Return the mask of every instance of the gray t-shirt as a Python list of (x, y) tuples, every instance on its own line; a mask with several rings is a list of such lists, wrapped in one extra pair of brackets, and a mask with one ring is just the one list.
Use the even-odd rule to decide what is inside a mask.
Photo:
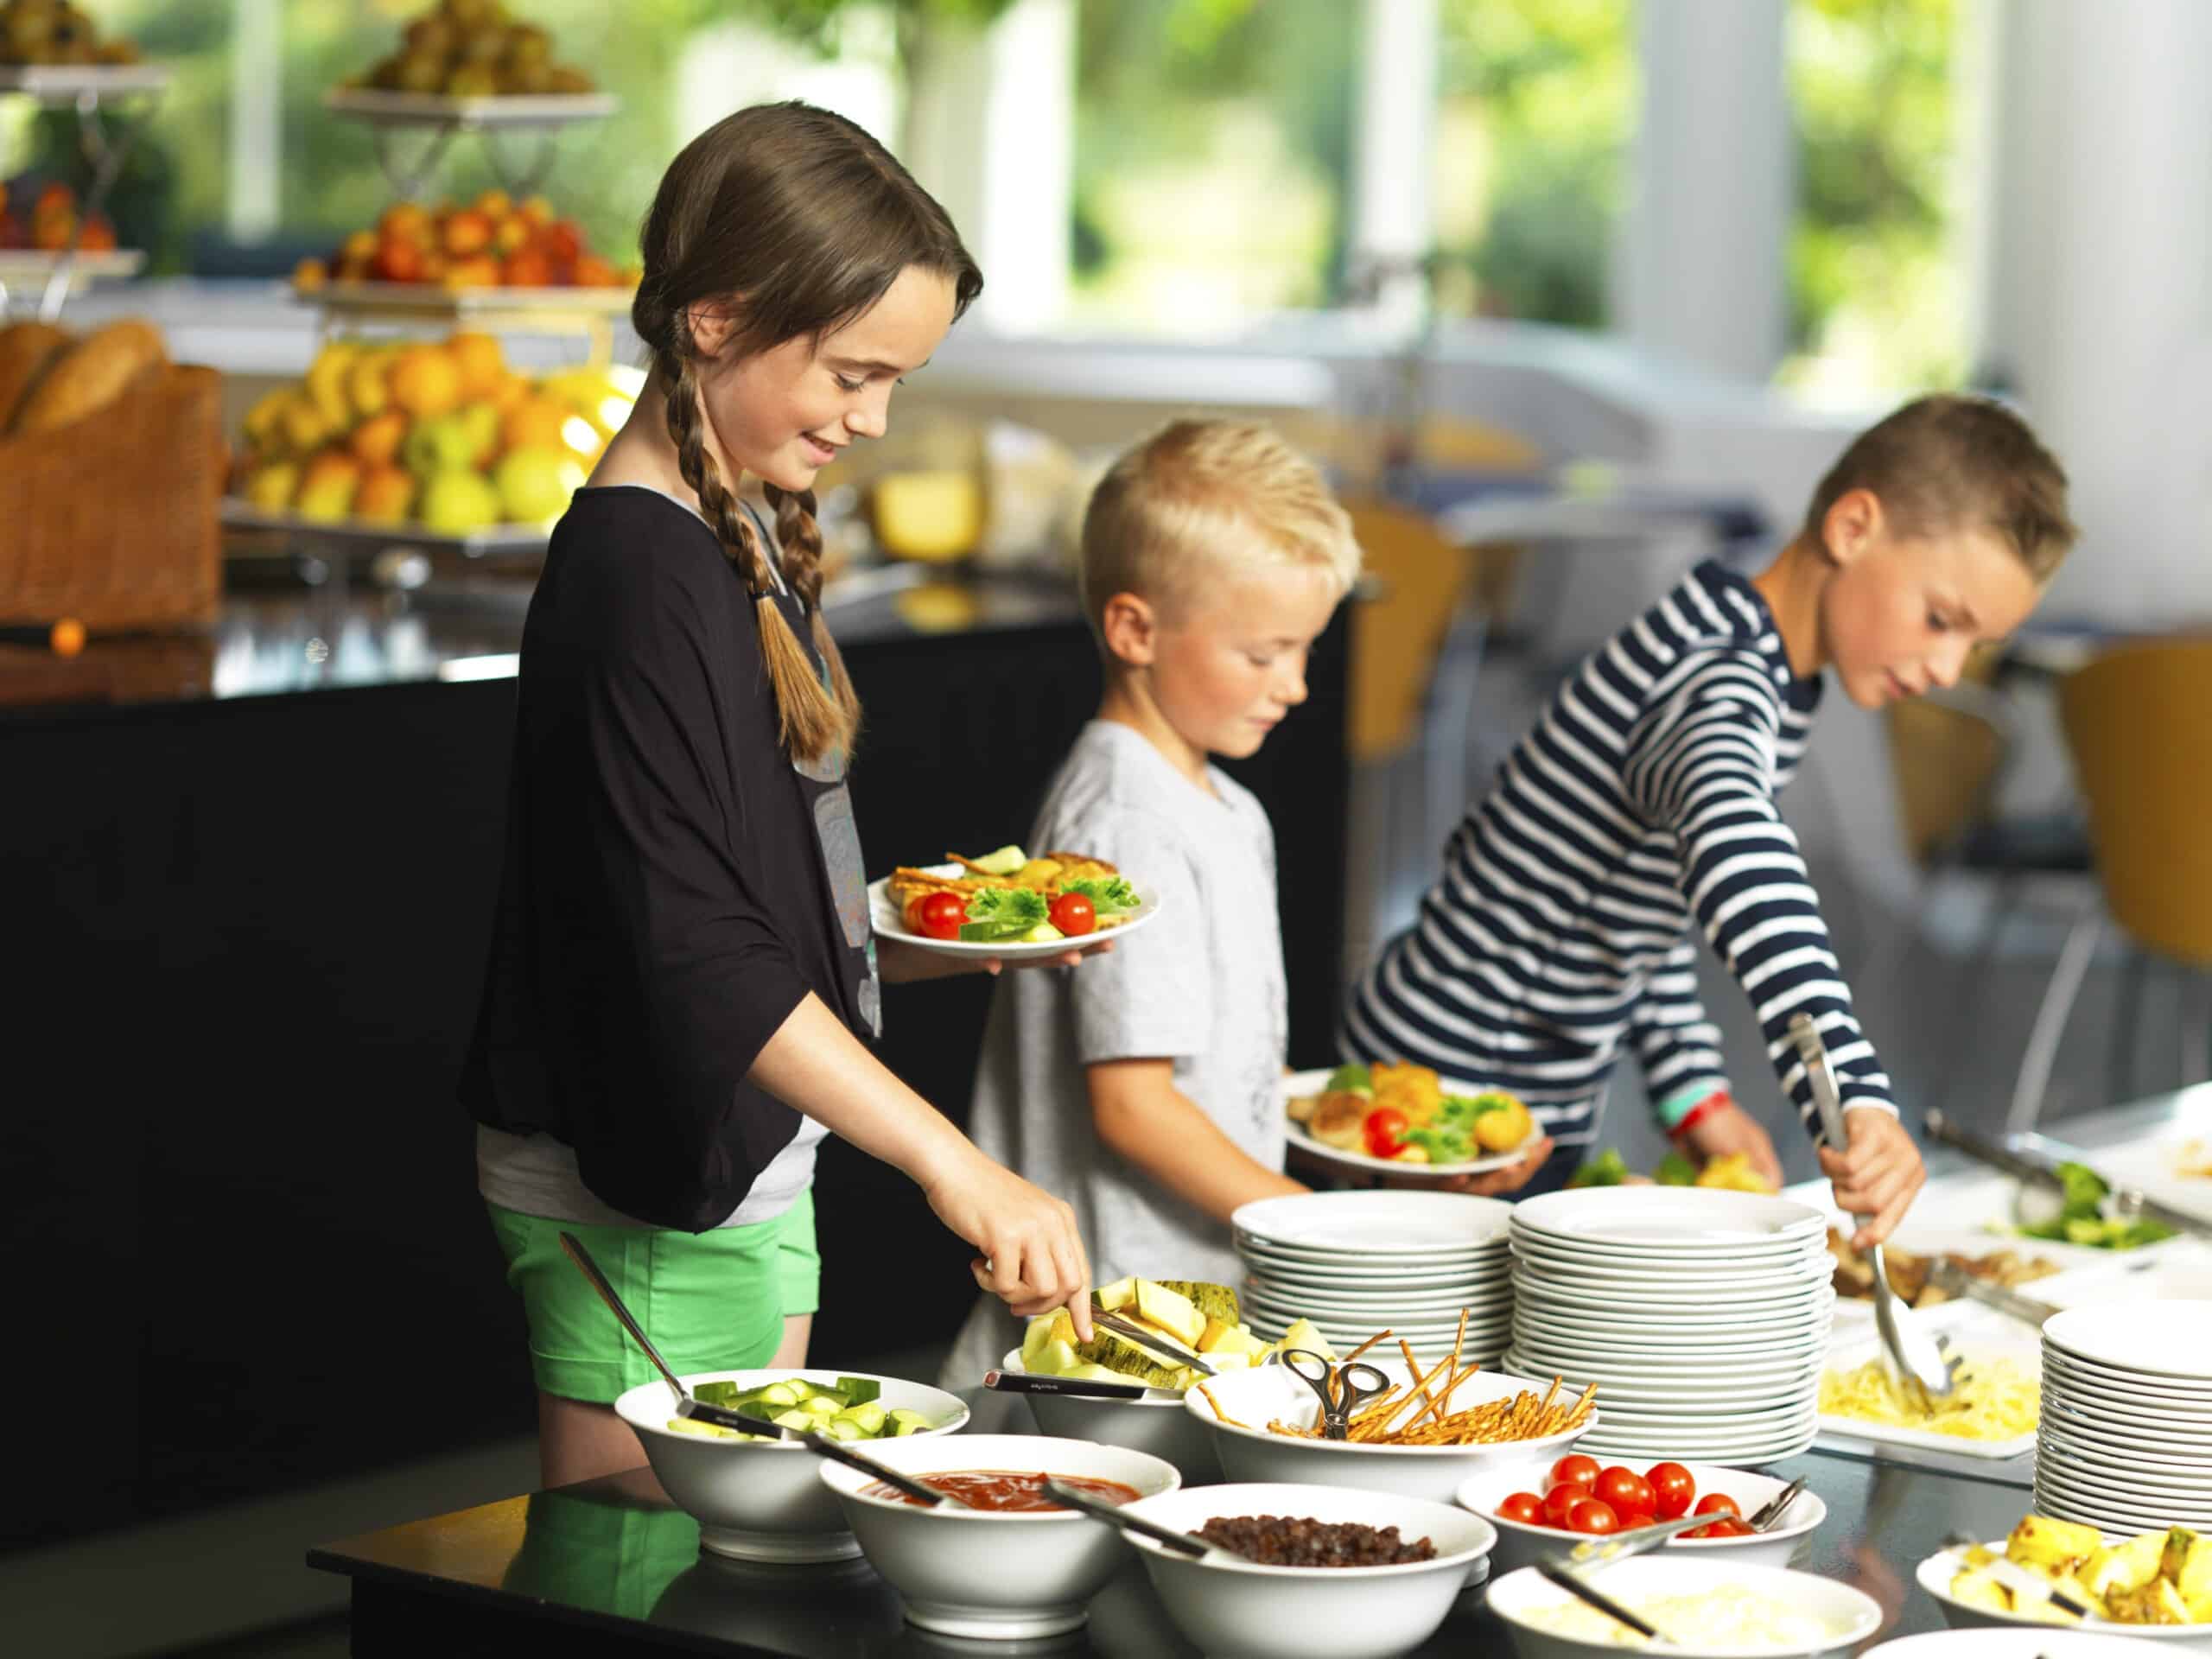
[[(1175, 1086), (1263, 1166), (1281, 1169), (1286, 1140), (1278, 1091), (1287, 1047), (1287, 1001), (1271, 825), (1256, 798), (1217, 768), (1208, 768), (1211, 794), (1181, 773), (1134, 728), (1095, 720), (1084, 728), (1052, 785), (1027, 847), (1084, 852), (1106, 860), (1159, 897), (1159, 915), (1108, 953), (1075, 968), (1008, 971), (996, 988), (981, 1056), (969, 1128), (979, 1148), (1073, 1205), (1097, 1283), (1130, 1274), (1236, 1283), (1242, 1275), (1229, 1230), (1098, 1143), (1084, 1068), (1116, 1059), (1173, 1058)], [(1018, 1324), (995, 1299), (985, 1299), (964, 1327), (944, 1376), (972, 1386), (1018, 1337)]]

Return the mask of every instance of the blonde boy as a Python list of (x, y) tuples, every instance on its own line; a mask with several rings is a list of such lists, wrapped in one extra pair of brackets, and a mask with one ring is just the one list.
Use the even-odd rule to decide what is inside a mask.
[(1808, 741), (1827, 671), (1853, 703), (1870, 709), (1955, 683), (1975, 645), (2006, 635), (2027, 617), (2073, 540), (2063, 471), (2017, 415), (1986, 399), (1940, 395), (1910, 402), (1853, 442), (1819, 486), (1798, 535), (1754, 577), (1705, 563), (1584, 663), (1502, 765), (1495, 785), (1458, 829), (1414, 926), (1389, 942), (1353, 995), (1341, 1038), (1347, 1055), (1420, 1060), (1452, 1077), (1521, 1092), (1561, 1150), (1546, 1170), (1531, 1161), (1476, 1181), (1482, 1191), (1540, 1191), (1560, 1183), (1596, 1136), (1605, 1081), (1623, 1049), (1634, 1048), (1659, 1122), (1696, 1160), (1740, 1151), (1773, 1179), (1780, 1169), (1766, 1131), (1732, 1101), (1714, 1029), (1696, 995), (1696, 939), (1701, 932), (1757, 1010), (1776, 1079), (1817, 1139), (1809, 1087), (1786, 1033), (1793, 1014), (1808, 1014), (1821, 1030), (1839, 1075), (1849, 1147), (1818, 1154), (1844, 1213), (1867, 1217), (1860, 1247), (1888, 1236), (1925, 1178), (1832, 950), (1809, 874), (1776, 804)]
[[(1306, 653), (1357, 576), (1360, 559), (1348, 518), (1314, 467), (1262, 425), (1189, 419), (1172, 423), (1124, 455), (1097, 487), (1084, 524), (1080, 588), (1104, 659), (1103, 701), (1052, 781), (1029, 844), (1095, 852), (1160, 897), (1157, 918), (1079, 970), (1008, 975), (995, 988), (969, 1127), (976, 1145), (1073, 1205), (1099, 1282), (1128, 1274), (1235, 1282), (1237, 1268), (1227, 1219), (1245, 1201), (1306, 1190), (1281, 1173), (1285, 1142), (1276, 1090), (1286, 1057), (1287, 1015), (1272, 830), (1257, 799), (1210, 762), (1256, 753), (1270, 729), (1305, 699)], [(1019, 1339), (1018, 1324), (998, 1306), (978, 1303), (946, 1365), (949, 1382), (969, 1386)]]

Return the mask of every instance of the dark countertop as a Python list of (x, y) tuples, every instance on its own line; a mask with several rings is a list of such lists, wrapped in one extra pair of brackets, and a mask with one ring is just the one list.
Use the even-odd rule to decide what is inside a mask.
[[(518, 1651), (834, 1656), (842, 1659), (942, 1652), (1185, 1656), (1198, 1652), (1173, 1627), (1135, 1559), (1093, 1602), (1090, 1626), (1064, 1637), (1015, 1643), (965, 1643), (907, 1628), (897, 1593), (864, 1560), (800, 1567), (733, 1562), (699, 1550), (697, 1524), (632, 1477), (619, 1476), (413, 1522), (310, 1550), (308, 1564), (354, 1580), (353, 1653), (361, 1659), (503, 1643)], [(1886, 1617), (1874, 1641), (1942, 1628), (1942, 1610), (1913, 1583), (1915, 1567), (1958, 1528), (1986, 1539), (2004, 1535), (2032, 1503), (2017, 1478), (1936, 1471), (1817, 1449), (1770, 1470), (1783, 1479), (1802, 1474), (1829, 1507), (1826, 1524), (1801, 1543), (1792, 1565), (1856, 1586), (1881, 1604)], [(1510, 1639), (1476, 1589), (1463, 1595), (1421, 1654), (1504, 1654)]]
[[(401, 594), (364, 587), (308, 588), (291, 582), (274, 590), (234, 592), (206, 632), (97, 639), (74, 659), (23, 646), (0, 645), (0, 717), (77, 708), (189, 703), (424, 683), (512, 677), (532, 581), (522, 576), (461, 575)], [(1079, 626), (1072, 580), (1065, 575), (939, 575), (911, 564), (864, 571), (825, 588), (825, 605), (840, 645), (849, 650), (940, 635), (957, 639), (1042, 626)]]

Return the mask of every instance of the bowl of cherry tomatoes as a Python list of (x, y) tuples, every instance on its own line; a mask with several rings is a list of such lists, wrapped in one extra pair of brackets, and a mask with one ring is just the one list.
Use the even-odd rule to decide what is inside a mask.
[(1798, 1541), (1815, 1529), (1826, 1518), (1826, 1503), (1811, 1491), (1802, 1491), (1769, 1530), (1754, 1534), (1745, 1522), (1788, 1484), (1765, 1476), (1709, 1464), (1664, 1461), (1642, 1468), (1605, 1464), (1587, 1454), (1570, 1453), (1552, 1463), (1477, 1472), (1458, 1486), (1456, 1502), (1495, 1523), (1499, 1536), (1491, 1557), (1493, 1575), (1501, 1575), (1572, 1547), (1586, 1537), (1609, 1535), (1688, 1514), (1710, 1514), (1713, 1520), (1661, 1546), (1664, 1551), (1706, 1552), (1747, 1564), (1786, 1567)]

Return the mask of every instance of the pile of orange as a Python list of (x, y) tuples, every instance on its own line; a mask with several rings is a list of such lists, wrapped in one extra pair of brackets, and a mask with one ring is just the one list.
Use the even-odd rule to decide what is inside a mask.
[(0, 182), (0, 250), (33, 250), (58, 252), (75, 245), (85, 251), (109, 251), (118, 245), (114, 229), (105, 215), (81, 216), (75, 194), (68, 184), (58, 181), (41, 184), (29, 178)]
[(620, 269), (590, 249), (575, 220), (556, 216), (546, 198), (534, 195), (515, 203), (505, 191), (493, 189), (465, 205), (444, 201), (433, 207), (403, 202), (386, 209), (374, 229), (353, 232), (331, 258), (303, 260), (295, 271), (295, 287), (310, 294), (333, 281), (442, 285), (450, 290), (511, 288), (628, 288), (639, 280), (636, 268)]

